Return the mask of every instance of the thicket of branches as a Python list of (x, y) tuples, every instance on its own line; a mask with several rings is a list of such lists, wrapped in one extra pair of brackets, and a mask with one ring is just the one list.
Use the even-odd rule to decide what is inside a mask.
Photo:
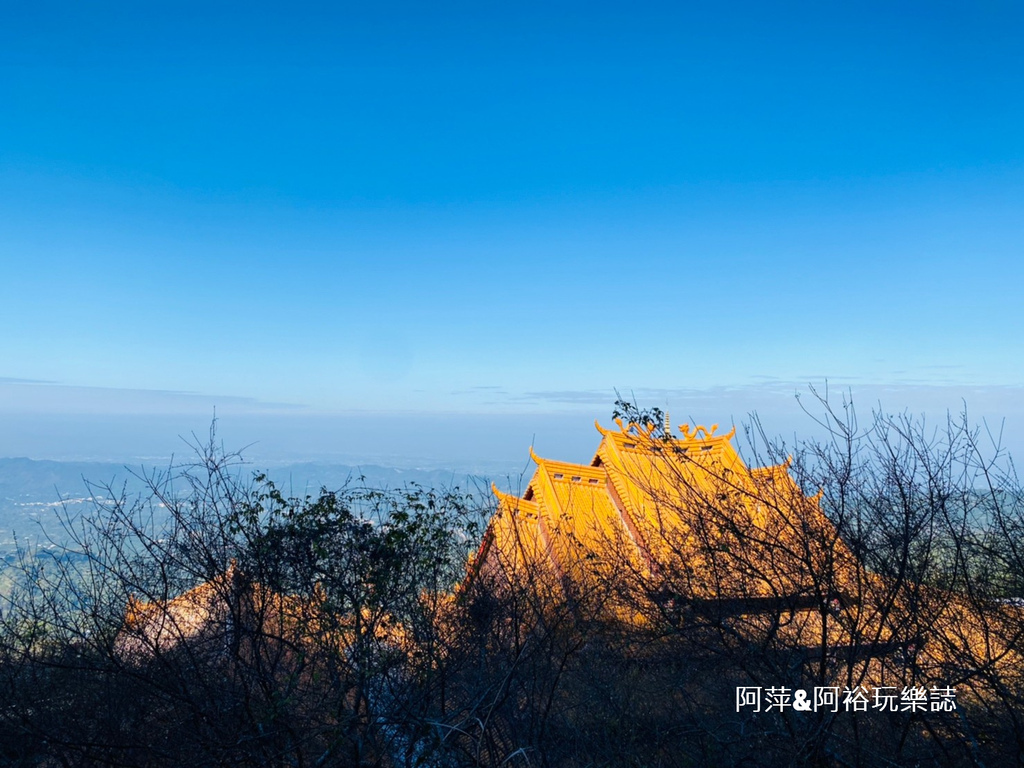
[[(104, 503), (89, 516), (66, 519), (69, 543), (61, 557), (23, 559), (15, 589), (4, 596), (0, 621), (0, 761), (15, 765), (424, 766), (1010, 765), (1024, 761), (1024, 536), (1024, 495), (1009, 460), (960, 417), (930, 430), (918, 419), (876, 415), (860, 426), (851, 407), (825, 408), (826, 440), (785, 447), (750, 429), (747, 461), (753, 466), (786, 463), (803, 496), (820, 493), (820, 507), (776, 491), (757, 500), (780, 513), (772, 525), (753, 523), (736, 477), (722, 476), (712, 492), (689, 477), (635, 478), (667, 512), (687, 520), (686, 535), (664, 526), (642, 569), (611, 539), (599, 556), (582, 552), (580, 569), (594, 577), (569, 581), (512, 556), (467, 581), (467, 560), (477, 547), (488, 510), (458, 490), (348, 488), (300, 499), (286, 498), (262, 476), (247, 481), (236, 458), (206, 445), (195, 464), (149, 477), (150, 495)], [(736, 712), (736, 686), (905, 688), (943, 684), (957, 689), (956, 711)], [(661, 414), (619, 401), (615, 413), (669, 444)]]
[[(626, 568), (619, 588), (650, 616), (649, 629), (669, 639), (672, 652), (690, 661), (690, 685), (683, 698), (706, 703), (688, 724), (696, 727), (709, 750), (707, 763), (854, 765), (1009, 765), (1024, 761), (1024, 494), (1011, 460), (988, 431), (972, 427), (965, 413), (930, 427), (923, 418), (875, 413), (862, 425), (850, 401), (833, 408), (824, 396), (815, 400), (824, 439), (791, 445), (768, 440), (756, 421), (747, 431), (746, 462), (752, 466), (784, 465), (796, 486), (761, 485), (752, 505), (767, 513), (753, 521), (749, 485), (725, 469), (709, 487), (682, 470), (668, 478), (636, 478), (657, 502), (687, 520), (686, 537), (665, 528), (659, 537), (654, 576)], [(872, 700), (867, 712), (800, 712), (716, 714), (709, 699), (724, 700), (735, 686), (864, 689)], [(877, 711), (873, 706), (875, 688), (899, 698), (889, 709), (903, 710), (903, 690), (955, 688), (957, 710)], [(662, 429), (662, 414), (619, 402), (618, 411), (668, 444), (674, 439)], [(711, 599), (692, 600), (710, 587)]]

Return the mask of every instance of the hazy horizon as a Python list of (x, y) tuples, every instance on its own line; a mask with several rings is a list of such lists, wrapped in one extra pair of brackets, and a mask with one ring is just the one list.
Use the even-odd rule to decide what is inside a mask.
[[(87, 461), (161, 461), (190, 455), (195, 444), (207, 441), (215, 414), (218, 441), (226, 450), (243, 452), (247, 459), (269, 466), (300, 461), (506, 474), (528, 466), (531, 445), (540, 455), (572, 461), (588, 461), (600, 439), (593, 421), (610, 424), (615, 390), (608, 393), (552, 393), (547, 410), (526, 410), (513, 413), (384, 411), (316, 412), (311, 409), (281, 409), (192, 394), (103, 391), (89, 413), (64, 412), (43, 402), (0, 412), (0, 457)], [(966, 405), (969, 422), (1001, 439), (1002, 446), (1016, 456), (1024, 453), (1024, 387), (888, 386), (841, 386), (826, 381), (801, 386), (776, 383), (734, 388), (619, 392), (643, 406), (657, 406), (668, 412), (673, 424), (719, 424), (721, 432), (737, 425), (740, 435), (755, 413), (769, 437), (790, 441), (823, 437), (813, 417), (823, 413), (810, 387), (828, 396), (836, 411), (851, 396), (863, 425), (874, 409), (925, 418), (932, 427), (942, 427), (948, 415), (958, 417)], [(123, 406), (132, 396), (151, 409)], [(59, 400), (63, 387), (51, 386), (50, 391)], [(17, 385), (0, 382), (0, 392)]]

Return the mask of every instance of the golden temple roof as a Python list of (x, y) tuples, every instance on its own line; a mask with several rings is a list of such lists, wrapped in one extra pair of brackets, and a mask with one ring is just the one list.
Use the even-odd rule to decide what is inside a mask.
[[(750, 596), (814, 591), (806, 576), (812, 564), (827, 561), (844, 570), (854, 559), (818, 507), (817, 499), (806, 497), (789, 474), (788, 463), (749, 469), (732, 444), (736, 429), (717, 435), (717, 427), (681, 425), (678, 438), (655, 435), (653, 426), (619, 422), (611, 429), (595, 424), (602, 438), (589, 465), (561, 462), (531, 454), (537, 467), (522, 497), (495, 492), (499, 504), (472, 571), (504, 571), (551, 573), (568, 586), (596, 577), (613, 577), (627, 572), (648, 581), (667, 571), (685, 578), (690, 596), (723, 595), (722, 573), (727, 578), (726, 593)], [(770, 575), (750, 574), (751, 546), (762, 546), (764, 557), (773, 561)], [(744, 547), (743, 561), (729, 562), (729, 547)], [(712, 570), (718, 570), (715, 584), (707, 583)]]

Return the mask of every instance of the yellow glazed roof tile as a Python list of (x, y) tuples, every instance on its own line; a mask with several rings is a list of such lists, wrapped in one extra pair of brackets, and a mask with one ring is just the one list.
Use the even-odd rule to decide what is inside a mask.
[[(769, 596), (781, 591), (801, 593), (810, 589), (805, 576), (811, 563), (831, 558), (843, 569), (854, 562), (814, 500), (806, 497), (788, 473), (787, 464), (749, 470), (731, 444), (735, 431), (716, 435), (717, 427), (682, 425), (679, 438), (668, 440), (653, 435), (651, 429), (617, 422), (617, 430), (596, 425), (602, 440), (589, 466), (542, 458), (530, 453), (538, 466), (523, 498), (499, 495), (499, 512), (491, 526), (485, 558), (500, 557), (523, 565), (546, 564), (568, 580), (625, 569), (646, 578), (658, 571), (681, 574), (692, 593), (722, 594), (723, 581), (710, 582), (715, 568), (726, 574), (724, 588), (739, 595)], [(730, 549), (742, 541), (747, 549), (743, 561), (750, 562), (750, 546), (759, 547), (772, 578), (751, 572)], [(504, 549), (508, 547), (522, 549), (517, 554)]]

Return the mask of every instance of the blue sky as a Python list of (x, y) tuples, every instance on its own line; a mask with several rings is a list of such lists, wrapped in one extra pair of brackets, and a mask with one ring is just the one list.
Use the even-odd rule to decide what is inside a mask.
[[(892, 409), (940, 411), (967, 403), (1023, 432), (1020, 290), (1024, 271), (1024, 7), (1014, 3), (930, 3), (414, 4), (82, 4), (41, 2), (0, 10), (0, 422), (0, 454), (86, 455), (99, 450), (92, 417), (137, 424), (125, 454), (164, 450), (139, 441), (143, 432), (176, 433), (217, 413), (244, 438), (300, 446), (309, 422), (339, 426), (309, 443), (308, 453), (359, 453), (358, 433), (379, 413), (444, 436), (412, 452), (443, 461), (470, 430), (506, 432), (524, 445), (552, 424), (590, 445), (592, 417), (607, 418), (615, 388), (699, 421), (727, 421), (755, 408), (778, 414), (778, 429), (800, 431), (792, 393), (825, 381)], [(373, 448), (382, 456), (412, 451), (396, 425), (394, 442)], [(484, 441), (470, 453), (516, 458), (503, 443)]]

